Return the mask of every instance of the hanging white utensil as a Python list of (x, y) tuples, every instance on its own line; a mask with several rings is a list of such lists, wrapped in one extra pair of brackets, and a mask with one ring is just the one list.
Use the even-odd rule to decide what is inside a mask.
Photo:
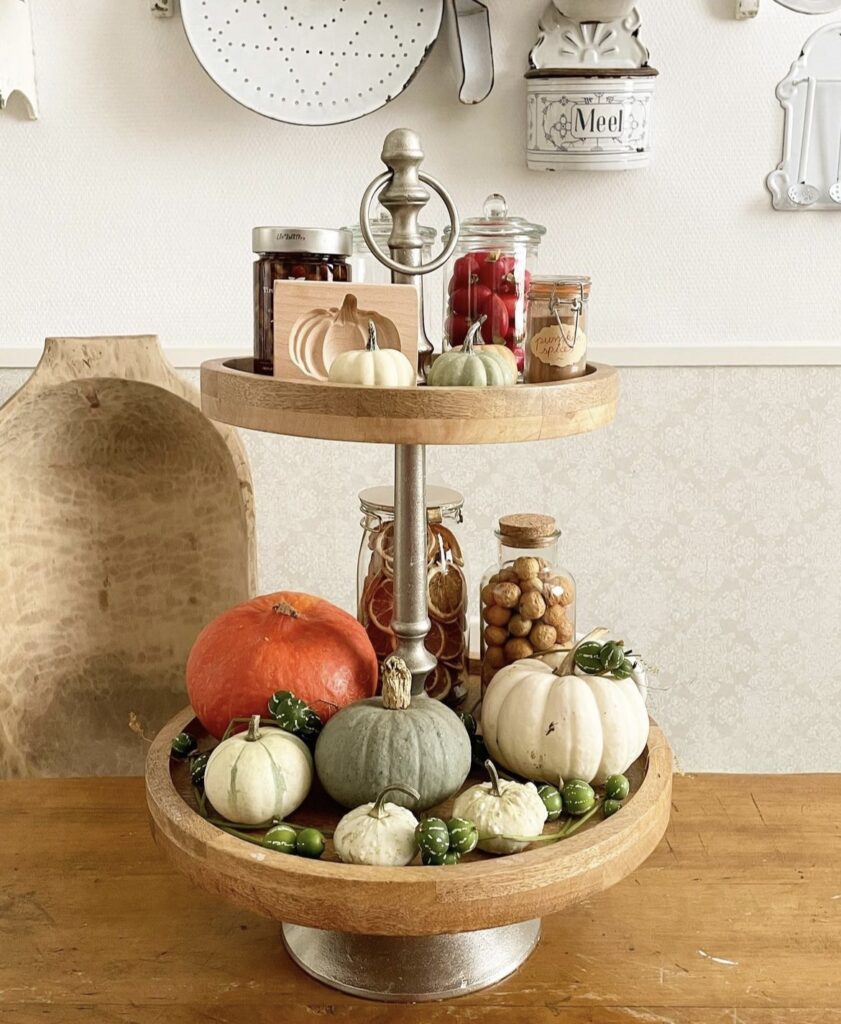
[(819, 197), (819, 190), (807, 181), (813, 127), (817, 81), (814, 77), (809, 77), (807, 81), (807, 94), (805, 104), (804, 120), (801, 146), (798, 181), (789, 188), (788, 195), (791, 202), (798, 206), (811, 206)]
[(829, 194), (832, 201), (841, 206), (841, 138), (839, 138), (839, 145), (838, 162), (836, 180), (831, 186), (829, 190)]
[(36, 119), (39, 113), (36, 87), (34, 53), (29, 0), (0, 0), (0, 110), (5, 108), (11, 95), (17, 91), (24, 99), (30, 119)]
[(401, 0), (258, 0), (180, 0), (181, 16), (190, 45), (204, 69), (224, 91), (244, 106), (273, 119), (303, 125), (326, 125), (349, 121), (379, 109), (402, 92), (415, 76), (440, 32), (444, 0), (424, 0), (420, 5)]
[(486, 4), (478, 0), (447, 0), (447, 31), (452, 63), (459, 88), (459, 100), (466, 104), (475, 104), (483, 101), (490, 93), (494, 84), (494, 65), (490, 26), (490, 16)]
[(776, 0), (776, 2), (788, 9), (797, 13), (812, 15), (819, 15), (831, 13), (837, 10), (841, 9), (841, 0)]

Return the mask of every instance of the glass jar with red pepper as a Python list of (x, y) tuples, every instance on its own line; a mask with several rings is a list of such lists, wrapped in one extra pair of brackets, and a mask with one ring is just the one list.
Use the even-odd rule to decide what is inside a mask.
[[(444, 320), (444, 349), (459, 347), (463, 342), (471, 324), (482, 316), (486, 317), (481, 329), (484, 343), (505, 345), (515, 354), (522, 371), (526, 328), (526, 299), (545, 227), (519, 217), (509, 216), (506, 198), (494, 193), (485, 200), (482, 217), (464, 219), (455, 253), (445, 269)], [(448, 239), (448, 228), (444, 234), (444, 244)]]

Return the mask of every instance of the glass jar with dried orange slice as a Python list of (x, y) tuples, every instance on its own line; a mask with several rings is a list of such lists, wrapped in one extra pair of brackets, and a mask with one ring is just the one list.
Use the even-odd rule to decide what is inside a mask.
[[(468, 595), (463, 553), (458, 538), (458, 528), (462, 521), (463, 495), (450, 488), (431, 486), (426, 491), (428, 610), (431, 626), (425, 645), (439, 661), (426, 684), (428, 694), (456, 706), (467, 693), (469, 666)], [(363, 533), (358, 562), (357, 611), (359, 620), (365, 628), (381, 663), (396, 649), (397, 641), (391, 625), (394, 612), (394, 494), (392, 486), (365, 489), (360, 494)]]
[(569, 647), (575, 636), (576, 585), (570, 573), (558, 565), (559, 531), (553, 516), (534, 514), (517, 514), (501, 517), (496, 535), (499, 543), (499, 559), (483, 576), (480, 593), (482, 635), (480, 645), (483, 689), (498, 671), (512, 662)]

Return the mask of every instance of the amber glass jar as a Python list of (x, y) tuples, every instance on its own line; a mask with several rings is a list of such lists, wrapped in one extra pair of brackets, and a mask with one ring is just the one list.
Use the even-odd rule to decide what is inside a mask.
[(352, 236), (350, 231), (343, 229), (330, 229), (262, 226), (252, 229), (252, 248), (257, 257), (253, 265), (254, 307), (254, 371), (259, 373), (272, 376), (274, 360), (274, 281), (279, 280), (294, 280), (347, 282), (352, 279), (348, 259), (352, 253)]
[[(469, 648), (467, 586), (462, 550), (457, 534), (462, 520), (463, 495), (447, 487), (429, 486), (426, 491), (427, 533), (427, 575), (428, 611), (431, 627), (425, 644), (438, 660), (437, 668), (426, 680), (427, 694), (453, 705), (459, 704), (466, 696), (469, 671)], [(394, 492), (392, 487), (373, 487), (359, 493), (363, 532), (358, 561), (357, 592), (358, 618), (366, 630), (380, 662), (395, 650), (397, 642), (392, 626), (394, 610)]]
[(580, 376), (586, 372), (591, 282), (590, 277), (534, 277), (529, 288), (525, 356), (524, 379), (528, 384), (562, 380)]
[(480, 645), (483, 687), (487, 685), (499, 669), (519, 659), (533, 657), (568, 646), (575, 636), (575, 583), (570, 573), (558, 565), (558, 549), (560, 534), (553, 517), (545, 515), (517, 514), (500, 518), (496, 534), (499, 545), (498, 561), (487, 570), (482, 579), (480, 597), (483, 632)]

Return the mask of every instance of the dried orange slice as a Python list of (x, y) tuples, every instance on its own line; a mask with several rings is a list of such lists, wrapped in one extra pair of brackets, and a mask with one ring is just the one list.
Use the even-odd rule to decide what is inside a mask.
[(465, 607), (466, 585), (464, 577), (458, 566), (451, 564), (444, 566), (435, 566), (428, 572), (428, 604), (430, 617), (441, 622), (448, 622), (457, 618)]
[(394, 652), (397, 646), (397, 639), (391, 631), (381, 631), (373, 622), (369, 622), (366, 628), (367, 635), (378, 658), (382, 660)]
[(377, 582), (371, 589), (367, 598), (366, 605), (368, 621), (383, 633), (389, 633), (394, 611), (394, 604), (393, 581), (385, 576), (381, 576)]
[(449, 552), (449, 559), (460, 567), (464, 567), (464, 559), (462, 550), (459, 543), (453, 533), (446, 527), (441, 524), (431, 524), (430, 530), (439, 538), (445, 552)]
[(431, 628), (425, 640), (425, 646), (428, 651), (433, 654), (436, 658), (440, 659), (447, 643), (447, 636), (443, 626), (438, 622), (433, 620), (431, 623)]
[(452, 688), (452, 680), (450, 671), (444, 665), (438, 664), (435, 669), (427, 678), (425, 684), (425, 688), (428, 696), (438, 700), (444, 700), (449, 694)]

